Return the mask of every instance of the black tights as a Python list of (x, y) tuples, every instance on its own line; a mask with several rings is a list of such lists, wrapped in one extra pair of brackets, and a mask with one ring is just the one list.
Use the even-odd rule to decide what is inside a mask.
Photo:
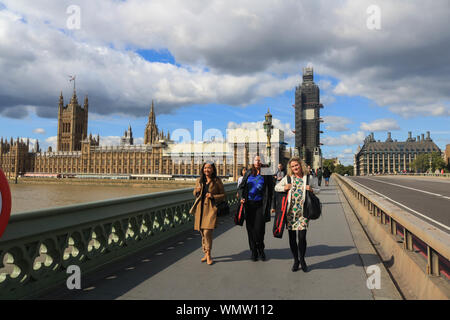
[(306, 230), (307, 232), (306, 228), (305, 230), (298, 231), (298, 246), (297, 244), (296, 235), (297, 231), (295, 230), (288, 230), (289, 238), (290, 249), (291, 249), (295, 261), (299, 261), (299, 252), (300, 254), (300, 259), (304, 259), (306, 252), (306, 248), (307, 244), (306, 239)]

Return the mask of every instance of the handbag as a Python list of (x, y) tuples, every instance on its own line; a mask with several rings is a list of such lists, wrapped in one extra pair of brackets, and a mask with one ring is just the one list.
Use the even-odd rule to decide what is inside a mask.
[(217, 211), (217, 215), (220, 216), (229, 214), (230, 210), (230, 208), (228, 204), (228, 201), (225, 200), (217, 204), (216, 206), (218, 210)]
[(245, 205), (244, 203), (240, 203), (240, 204), (237, 208), (236, 213), (235, 211), (234, 221), (236, 225), (242, 226), (244, 222), (245, 218)]
[[(318, 219), (321, 215), (322, 209), (322, 205), (319, 199), (314, 193), (310, 191), (306, 191), (303, 212), (303, 216), (309, 220), (314, 220)], [(309, 174), (307, 177), (307, 185), (309, 185)]]
[[(273, 234), (275, 238), (282, 238), (285, 227), (287, 223), (286, 217), (287, 213), (288, 196), (288, 192), (275, 192), (276, 205), (275, 212), (275, 218), (273, 228)], [(287, 181), (289, 185), (291, 182), (291, 177), (287, 175)]]

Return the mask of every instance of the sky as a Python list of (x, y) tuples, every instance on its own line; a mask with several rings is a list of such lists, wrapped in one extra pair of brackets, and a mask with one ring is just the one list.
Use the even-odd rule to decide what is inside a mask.
[(294, 146), (294, 88), (301, 84), (302, 69), (307, 66), (314, 67), (314, 80), (320, 87), (323, 119), (321, 140), (324, 158), (338, 157), (344, 164), (353, 164), (353, 154), (369, 133), (374, 131), (376, 140), (384, 141), (390, 131), (394, 140), (405, 141), (410, 130), (414, 137), (430, 130), (434, 142), (443, 150), (450, 141), (450, 27), (450, 0), (374, 1), (318, 0), (314, 1), (276, 0), (221, 1), (182, 0), (105, 0), (101, 1), (75, 0), (0, 0), (0, 137), (30, 138), (31, 144), (38, 140), (43, 149), (56, 146), (58, 100), (61, 92), (67, 105), (73, 92), (73, 82), (69, 82), (69, 75), (76, 75), (77, 96), (81, 105), (86, 94), (89, 98), (89, 132), (100, 137), (102, 145), (117, 144), (130, 124), (137, 144), (142, 142), (152, 100), (154, 101), (158, 127), (166, 132), (181, 128), (188, 129), (194, 137), (194, 121), (202, 121), (202, 130), (217, 129), (223, 132), (232, 127), (256, 127), (264, 121), (264, 114), (270, 109), (276, 127), (285, 131), (285, 138), (289, 146)]

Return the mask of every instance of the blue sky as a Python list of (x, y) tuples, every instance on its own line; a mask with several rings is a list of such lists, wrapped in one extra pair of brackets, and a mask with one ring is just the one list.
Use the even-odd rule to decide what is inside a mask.
[[(179, 1), (168, 3), (157, 1), (146, 3), (136, 0), (123, 2), (109, 1), (94, 4), (88, 1), (79, 1), (81, 23), (79, 29), (67, 30), (69, 1), (49, 1), (48, 9), (22, 0), (0, 2), (0, 26), (4, 31), (0, 36), (3, 47), (0, 57), (0, 70), (4, 76), (0, 81), (0, 136), (37, 138), (45, 149), (56, 142), (58, 93), (62, 90), (67, 104), (72, 90), (67, 75), (76, 73), (79, 103), (87, 93), (90, 101), (89, 132), (100, 134), (103, 144), (116, 143), (130, 123), (135, 137), (142, 139), (152, 99), (155, 103), (158, 127), (165, 132), (185, 128), (193, 132), (194, 121), (203, 121), (203, 129), (216, 128), (224, 132), (231, 121), (242, 125), (263, 120), (268, 107), (290, 143), (293, 135), (288, 133), (294, 126), (294, 87), (301, 84), (301, 69), (307, 65), (314, 67), (314, 79), (321, 89), (323, 132), (321, 138), (325, 157), (339, 157), (345, 164), (351, 164), (353, 154), (366, 135), (373, 131), (377, 140), (385, 140), (388, 130), (394, 139), (405, 140), (409, 130), (416, 136), (431, 130), (431, 137), (442, 150), (450, 141), (450, 70), (448, 66), (450, 35), (446, 27), (446, 1), (412, 1), (407, 4), (379, 1), (382, 22), (380, 30), (368, 30), (366, 25), (368, 1), (339, 3), (323, 0), (314, 6), (303, 3), (279, 3), (272, 7), (266, 1), (250, 3), (212, 1), (204, 7)], [(419, 14), (425, 10), (429, 11), (433, 19)], [(425, 59), (429, 50), (434, 53), (433, 59)], [(98, 15), (99, 11), (108, 11), (109, 15)], [(303, 19), (292, 19), (301, 12)], [(416, 13), (420, 23), (410, 17)]]

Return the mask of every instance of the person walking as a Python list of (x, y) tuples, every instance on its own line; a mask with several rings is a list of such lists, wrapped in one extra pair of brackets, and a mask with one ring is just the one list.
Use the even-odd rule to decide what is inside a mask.
[(271, 210), (273, 194), (273, 175), (262, 175), (261, 170), (262, 165), (260, 156), (255, 156), (251, 167), (244, 176), (238, 190), (240, 200), (245, 206), (246, 217), (245, 216), (249, 245), (251, 252), (251, 259), (256, 262), (259, 256), (263, 262), (266, 260), (264, 240), (265, 230), (265, 223), (270, 221)]
[(325, 181), (325, 186), (328, 186), (329, 184), (329, 179), (331, 175), (331, 174), (328, 167), (326, 167), (324, 168), (323, 177)]
[[(243, 177), (245, 174), (247, 170), (247, 168), (246, 167), (242, 167), (241, 170), (241, 174), (239, 178), (238, 179), (237, 183), (237, 187), (238, 189), (240, 184), (241, 184)], [(239, 198), (239, 194), (237, 191), (236, 197)]]
[[(289, 238), (289, 245), (294, 258), (294, 263), (291, 270), (294, 272), (298, 270), (300, 264), (303, 271), (307, 272), (307, 267), (305, 259), (307, 243), (306, 238), (306, 233), (308, 228), (309, 222), (303, 215), (303, 211), (305, 199), (306, 191), (317, 193), (321, 192), (315, 179), (313, 179), (312, 175), (309, 175), (309, 184), (307, 184), (308, 170), (302, 160), (298, 157), (292, 157), (288, 164), (288, 174), (291, 178), (291, 183), (288, 183), (287, 177), (283, 178), (280, 183), (275, 186), (275, 192), (288, 192), (286, 215), (287, 223), (287, 227)], [(298, 235), (298, 244), (297, 241), (297, 233)]]
[(217, 225), (217, 205), (223, 201), (225, 201), (225, 193), (223, 184), (221, 180), (217, 175), (217, 171), (214, 162), (205, 162), (202, 166), (200, 176), (196, 181), (196, 185), (193, 192), (196, 199), (192, 208), (191, 209), (191, 213), (195, 215), (194, 226), (194, 230), (199, 231), (202, 237), (202, 249), (204, 253), (204, 257), (200, 261), (205, 262), (209, 265), (214, 264), (211, 256), (212, 242), (212, 234)]
[(238, 177), (237, 186), (238, 188), (240, 184), (241, 184), (243, 177), (245, 174), (247, 170), (247, 168), (246, 167), (242, 167), (241, 170), (240, 174), (241, 172), (241, 174), (239, 178)]
[(323, 174), (322, 169), (320, 166), (317, 170), (317, 174), (316, 175), (318, 180), (318, 184), (319, 188), (321, 186), (322, 178)]
[(277, 183), (282, 180), (282, 179), (286, 174), (284, 167), (282, 163), (279, 163), (278, 166), (278, 168), (275, 174), (275, 179), (276, 179), (275, 183)]

